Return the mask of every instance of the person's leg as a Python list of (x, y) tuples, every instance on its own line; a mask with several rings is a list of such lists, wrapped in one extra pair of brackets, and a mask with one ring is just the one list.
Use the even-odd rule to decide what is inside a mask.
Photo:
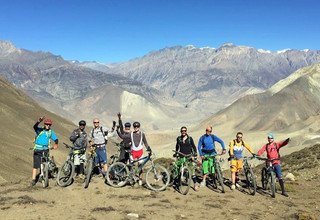
[(205, 186), (206, 185), (206, 181), (207, 175), (209, 171), (209, 160), (206, 158), (202, 160), (202, 165), (203, 175), (203, 179), (201, 183), (201, 186)]
[(236, 160), (231, 160), (231, 167), (230, 165), (231, 173), (231, 179), (232, 183), (231, 188), (233, 190), (235, 189), (236, 177), (236, 173), (237, 169), (236, 164)]
[(274, 170), (279, 181), (280, 187), (281, 187), (282, 195), (288, 197), (288, 195), (285, 189), (284, 182), (282, 178), (282, 172), (281, 165), (279, 164), (275, 164), (277, 165), (273, 165)]
[(33, 157), (33, 162), (32, 177), (31, 186), (34, 186), (36, 184), (37, 170), (40, 168), (41, 164), (41, 154), (38, 152), (34, 152)]

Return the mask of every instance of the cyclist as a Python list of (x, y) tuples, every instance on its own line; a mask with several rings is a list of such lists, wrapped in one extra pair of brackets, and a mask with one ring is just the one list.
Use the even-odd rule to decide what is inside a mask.
[[(56, 149), (58, 148), (58, 139), (56, 134), (52, 129), (51, 131), (51, 126), (54, 122), (49, 118), (45, 118), (45, 116), (41, 117), (40, 117), (33, 127), (36, 133), (33, 157), (33, 164), (32, 177), (31, 186), (33, 186), (36, 184), (37, 180), (36, 181), (37, 171), (41, 165), (41, 158), (43, 154), (43, 152), (48, 153), (49, 153), (49, 149), (50, 141), (51, 140), (55, 142), (53, 148)], [(44, 127), (38, 127), (38, 126), (44, 119)]]
[(90, 144), (95, 145), (96, 147), (96, 151), (95, 164), (102, 166), (102, 168), (101, 172), (104, 178), (108, 168), (107, 161), (107, 153), (106, 148), (108, 137), (108, 136), (112, 136), (115, 128), (115, 122), (113, 122), (113, 126), (111, 130), (111, 133), (109, 128), (100, 126), (100, 122), (98, 118), (93, 119), (93, 124), (94, 126), (92, 130), (91, 129), (90, 140)]
[(291, 138), (287, 138), (286, 140), (279, 142), (275, 142), (274, 139), (274, 135), (271, 133), (269, 133), (267, 137), (268, 139), (268, 143), (266, 144), (258, 151), (257, 156), (259, 156), (263, 154), (266, 150), (268, 160), (269, 159), (275, 159), (279, 158), (279, 160), (276, 160), (272, 161), (274, 172), (275, 172), (280, 184), (283, 196), (288, 197), (288, 195), (285, 190), (283, 178), (282, 180), (282, 171), (281, 167), (280, 156), (279, 151), (281, 147), (285, 146), (289, 143), (290, 139)]
[(230, 161), (231, 177), (232, 183), (231, 188), (233, 191), (236, 187), (240, 187), (241, 186), (237, 183), (239, 179), (237, 178), (238, 176), (238, 172), (242, 169), (243, 165), (243, 153), (244, 149), (246, 149), (253, 155), (255, 155), (250, 145), (243, 141), (243, 133), (239, 131), (236, 135), (236, 139), (230, 141), (229, 146)]
[[(176, 142), (176, 151), (186, 155), (192, 154), (195, 158), (197, 155), (197, 150), (192, 137), (187, 134), (187, 127), (184, 126), (180, 128), (181, 135), (177, 137)], [(199, 187), (197, 181), (196, 182), (195, 170), (195, 166), (193, 163), (191, 168), (192, 172), (192, 177), (194, 184), (194, 190), (197, 191)], [(181, 166), (181, 162), (180, 160), (176, 160), (175, 163), (178, 168)], [(178, 157), (182, 155), (176, 154), (173, 156)]]
[[(142, 157), (143, 153), (143, 145), (145, 146), (147, 151), (151, 153), (151, 149), (147, 142), (145, 134), (141, 131), (140, 130), (140, 123), (138, 122), (134, 122), (133, 125), (134, 131), (130, 133), (132, 146), (131, 144), (131, 154), (130, 156), (132, 160), (138, 160)], [(141, 178), (142, 170), (141, 173), (139, 175), (139, 185), (142, 185), (142, 181)]]
[(86, 157), (85, 153), (88, 145), (88, 138), (87, 134), (85, 130), (86, 123), (84, 120), (80, 120), (82, 121), (79, 121), (79, 127), (75, 129), (72, 133), (70, 137), (70, 141), (73, 143), (74, 149), (74, 164), (76, 167), (76, 172), (78, 176), (82, 179), (84, 178), (84, 164)]
[(127, 163), (128, 160), (130, 155), (128, 151), (131, 149), (131, 133), (130, 135), (131, 128), (131, 124), (128, 122), (125, 123), (123, 128), (123, 124), (121, 119), (121, 115), (120, 111), (117, 115), (118, 117), (118, 121), (117, 132), (118, 136), (122, 139), (122, 142), (120, 144), (120, 150), (119, 161), (124, 162), (122, 163)]
[(213, 156), (217, 154), (216, 149), (215, 151), (215, 146), (214, 142), (219, 142), (222, 148), (222, 154), (225, 154), (226, 152), (225, 146), (223, 141), (215, 135), (211, 134), (212, 132), (212, 126), (207, 126), (206, 130), (206, 134), (202, 135), (199, 140), (198, 144), (198, 148), (199, 154), (202, 160), (203, 178), (202, 183), (201, 181), (201, 186), (205, 186), (206, 184), (206, 178), (209, 172), (209, 168), (212, 168), (212, 173), (214, 173), (214, 158), (208, 156)]

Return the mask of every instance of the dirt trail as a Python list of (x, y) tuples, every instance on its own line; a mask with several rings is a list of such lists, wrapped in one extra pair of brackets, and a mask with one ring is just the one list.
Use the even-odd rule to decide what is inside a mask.
[[(283, 166), (284, 176), (289, 172), (294, 173), (296, 181), (286, 181), (286, 187), (289, 195), (288, 199), (278, 193), (274, 199), (268, 193), (259, 188), (255, 196), (248, 195), (243, 187), (232, 192), (225, 184), (226, 192), (223, 194), (205, 187), (196, 192), (191, 189), (185, 197), (172, 188), (168, 188), (164, 192), (155, 193), (142, 186), (128, 186), (117, 189), (105, 184), (103, 179), (95, 176), (88, 189), (84, 189), (82, 183), (78, 180), (68, 187), (62, 188), (56, 185), (54, 181), (50, 182), (49, 188), (43, 189), (39, 182), (33, 189), (29, 187), (29, 180), (25, 179), (17, 183), (5, 183), (0, 186), (0, 219), (128, 219), (136, 219), (128, 215), (129, 213), (138, 214), (139, 219), (238, 219), (317, 219), (320, 215), (320, 176), (320, 144), (312, 147), (301, 150), (283, 158)], [(255, 171), (256, 175), (260, 176), (259, 167)], [(224, 176), (229, 179), (229, 172), (225, 172)], [(257, 186), (261, 186), (259, 179)]]

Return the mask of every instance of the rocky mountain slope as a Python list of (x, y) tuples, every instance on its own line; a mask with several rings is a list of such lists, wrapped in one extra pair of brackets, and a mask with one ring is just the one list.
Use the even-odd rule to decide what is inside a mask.
[(209, 112), (216, 112), (245, 94), (259, 91), (267, 89), (279, 80), (284, 78), (299, 68), (320, 62), (320, 51), (298, 50), (289, 50), (274, 52), (267, 51), (244, 46), (236, 46), (232, 44), (225, 44), (218, 48), (198, 48), (191, 46), (182, 47), (180, 46), (168, 48), (152, 52), (140, 58), (138, 58), (122, 63), (113, 65), (109, 70), (110, 72), (126, 76), (165, 92), (170, 96), (175, 98), (181, 102), (193, 107)]
[[(29, 176), (31, 175), (32, 161), (32, 151), (28, 149), (33, 148), (33, 139), (35, 135), (33, 129), (33, 125), (39, 117), (44, 115), (53, 119), (54, 123), (53, 128), (56, 132), (61, 143), (64, 142), (69, 142), (69, 138), (70, 132), (76, 127), (73, 123), (40, 107), (36, 102), (27, 96), (21, 91), (16, 89), (12, 84), (0, 77), (0, 139), (0, 182), (12, 181), (18, 178)], [(58, 158), (56, 159), (61, 159), (65, 157), (65, 150), (60, 150), (52, 153)], [(62, 144), (59, 149), (63, 149)]]

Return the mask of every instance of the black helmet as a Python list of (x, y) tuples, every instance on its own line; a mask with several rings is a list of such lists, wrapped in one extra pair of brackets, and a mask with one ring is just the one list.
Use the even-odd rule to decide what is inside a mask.
[(139, 128), (140, 127), (140, 123), (138, 122), (134, 122), (133, 125), (133, 127), (138, 127)]
[(80, 120), (79, 122), (79, 126), (84, 125), (85, 127), (86, 123), (84, 120)]
[(126, 122), (124, 125), (124, 127), (129, 128), (131, 127), (131, 123), (130, 122)]

